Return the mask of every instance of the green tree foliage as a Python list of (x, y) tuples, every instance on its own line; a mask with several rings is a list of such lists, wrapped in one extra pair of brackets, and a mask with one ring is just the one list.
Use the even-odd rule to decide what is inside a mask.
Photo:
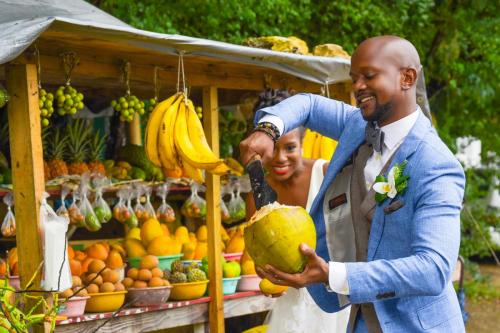
[(349, 1), (277, 0), (172, 0), (168, 1), (158, 0), (141, 1), (133, 0), (93, 0), (95, 5), (137, 28), (159, 32), (205, 38), (239, 44), (247, 37), (271, 35), (289, 36), (294, 35), (307, 41), (310, 46), (325, 43), (338, 43), (350, 53), (366, 37), (384, 34), (391, 34), (405, 37), (415, 44), (421, 56), (426, 75), (431, 108), (437, 118), (440, 133), (450, 146), (454, 147), (454, 138), (458, 136), (471, 135), (482, 138), (484, 150), (500, 151), (500, 141), (498, 113), (498, 83), (499, 71), (500, 19), (497, 14), (495, 2), (486, 0), (471, 1), (449, 0), (404, 0), (382, 1), (353, 0)]
[[(441, 136), (453, 150), (456, 137), (470, 135), (481, 138), (484, 151), (500, 152), (500, 142), (498, 82), (500, 67), (499, 55), (500, 37), (500, 19), (495, 1), (483, 0), (468, 1), (458, 0), (401, 0), (385, 1), (363, 0), (326, 1), (300, 0), (142, 0), (93, 0), (94, 4), (135, 27), (152, 31), (211, 39), (239, 44), (248, 37), (277, 35), (282, 36), (296, 36), (307, 41), (310, 48), (318, 44), (329, 43), (341, 44), (350, 54), (360, 42), (368, 37), (385, 34), (397, 35), (412, 41), (419, 52), (425, 70), (429, 100)], [(487, 225), (498, 225), (498, 218), (476, 205), (487, 192), (491, 176), (468, 172), (467, 198), (485, 235)], [(470, 219), (463, 217), (462, 255), (468, 256), (488, 254), (483, 237)]]

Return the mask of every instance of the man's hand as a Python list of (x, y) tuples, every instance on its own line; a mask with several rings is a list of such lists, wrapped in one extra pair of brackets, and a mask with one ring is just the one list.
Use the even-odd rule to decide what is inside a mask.
[(313, 283), (328, 283), (328, 271), (329, 273), (328, 263), (326, 262), (314, 252), (315, 251), (305, 244), (301, 244), (300, 250), (308, 259), (305, 269), (302, 273), (291, 274), (280, 271), (270, 265), (266, 265), (264, 268), (256, 267), (257, 274), (262, 278), (266, 278), (275, 284), (290, 286), (296, 288), (301, 288)]
[(240, 159), (245, 167), (252, 159), (256, 155), (260, 155), (263, 163), (270, 161), (272, 159), (274, 147), (274, 143), (272, 139), (266, 134), (262, 132), (254, 132), (247, 137), (247, 138), (240, 142), (239, 149), (240, 147)]

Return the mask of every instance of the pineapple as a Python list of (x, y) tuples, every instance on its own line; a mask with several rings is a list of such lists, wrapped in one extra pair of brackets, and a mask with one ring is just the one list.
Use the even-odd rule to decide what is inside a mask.
[(87, 157), (90, 137), (90, 128), (86, 126), (85, 122), (81, 119), (76, 119), (67, 126), (67, 135), (68, 139), (67, 150), (67, 159), (69, 162), (68, 168), (69, 174), (76, 174), (81, 175), (89, 171), (88, 167), (85, 161)]
[(99, 132), (97, 131), (92, 139), (90, 143), (89, 150), (89, 160), (88, 167), (92, 173), (98, 173), (104, 175), (106, 171), (105, 167), (101, 161), (102, 156), (105, 148), (106, 140), (106, 135), (101, 136)]
[[(54, 178), (68, 175), (68, 168), (66, 164), (63, 159), (66, 151), (67, 141), (67, 137), (63, 135), (60, 129), (56, 129), (51, 135), (44, 132), (42, 136), (46, 136), (47, 144), (47, 164), (50, 175), (47, 179), (51, 179)], [(45, 148), (44, 151), (45, 154)]]

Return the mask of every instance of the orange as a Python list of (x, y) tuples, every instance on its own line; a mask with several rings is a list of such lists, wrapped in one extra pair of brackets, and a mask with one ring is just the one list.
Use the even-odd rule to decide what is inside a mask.
[(96, 274), (97, 273), (91, 273), (87, 275), (85, 279), (86, 284), (92, 283), (91, 284), (101, 285), (103, 282), (103, 280), (101, 276)]
[(90, 263), (95, 259), (88, 257), (81, 262), (81, 269), (82, 273), (84, 273), (88, 272), (88, 267)]
[(152, 277), (150, 281), (148, 282), (148, 286), (151, 287), (160, 287), (164, 285), (163, 279), (158, 277)]
[(7, 269), (7, 265), (5, 261), (4, 260), (0, 258), (0, 277), (4, 277), (6, 274)]
[(99, 291), (102, 292), (113, 292), (115, 291), (115, 287), (113, 283), (109, 282), (104, 282), (101, 286), (100, 284)]
[(87, 287), (86, 289), (88, 294), (98, 293), (99, 291), (99, 286), (93, 283), (88, 286)]
[(150, 270), (146, 269), (140, 269), (138, 273), (137, 279), (140, 280), (144, 281), (148, 281), (152, 278), (152, 274)]
[(108, 251), (106, 247), (101, 243), (95, 243), (90, 246), (86, 249), (86, 253), (88, 257), (91, 257), (95, 259), (99, 259), (103, 261), (107, 259), (108, 255)]
[(114, 284), (118, 282), (120, 277), (119, 276), (118, 272), (115, 271), (111, 269), (107, 268), (101, 273), (104, 282), (110, 282)]
[(82, 260), (86, 259), (87, 255), (83, 252), (78, 250), (75, 251), (75, 255), (74, 259), (80, 261), (84, 261)]
[(18, 263), (17, 260), (11, 268), (11, 272), (10, 270), (11, 276), (17, 276), (19, 275), (18, 264)]
[(75, 257), (75, 253), (74, 249), (70, 246), (69, 245), (67, 249), (68, 251), (68, 258), (70, 259), (74, 259)]
[(147, 288), (147, 283), (143, 281), (138, 280), (134, 282), (133, 287), (134, 288), (141, 288), (139, 289)]
[(80, 276), (82, 273), (82, 266), (81, 262), (73, 259), (71, 259), (69, 260), (70, 268), (71, 272), (73, 276)]
[(162, 278), (164, 277), (164, 273), (160, 268), (156, 267), (151, 270), (152, 274), (153, 277), (157, 277)]
[(15, 263), (17, 263), (18, 259), (17, 252), (17, 247), (16, 249), (15, 247), (11, 249), (8, 254), (8, 263), (11, 270)]
[(123, 260), (120, 254), (117, 250), (111, 250), (109, 253), (108, 257), (106, 260), (106, 266), (110, 268), (115, 269), (123, 267)]
[(88, 266), (88, 272), (93, 273), (97, 273), (104, 269), (106, 267), (106, 263), (105, 265), (104, 261), (97, 259), (93, 259)]
[(131, 278), (131, 279), (135, 280), (137, 279), (139, 270), (136, 268), (133, 268), (129, 269), (127, 273), (127, 277)]
[(62, 298), (67, 298), (73, 295), (73, 290), (71, 289), (68, 289), (64, 290), (65, 291), (59, 293), (59, 297)]
[(128, 277), (126, 277), (122, 282), (125, 287), (128, 288), (132, 287), (133, 283), (134, 285), (134, 280)]
[(143, 257), (140, 262), (140, 268), (143, 269), (148, 269), (150, 270), (156, 267), (158, 267), (159, 263), (159, 261), (157, 257), (153, 255), (147, 255)]
[(123, 291), (125, 290), (125, 286), (122, 283), (118, 282), (114, 284), (115, 290), (116, 291)]
[(82, 286), (82, 281), (79, 276), (72, 276), (72, 287), (78, 287)]

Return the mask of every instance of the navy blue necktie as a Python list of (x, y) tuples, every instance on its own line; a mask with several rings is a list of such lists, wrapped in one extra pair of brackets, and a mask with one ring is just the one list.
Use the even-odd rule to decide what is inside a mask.
[(373, 147), (374, 151), (376, 151), (380, 153), (382, 153), (382, 148), (384, 141), (384, 134), (376, 123), (377, 122), (368, 122), (365, 128), (365, 138), (367, 143)]

